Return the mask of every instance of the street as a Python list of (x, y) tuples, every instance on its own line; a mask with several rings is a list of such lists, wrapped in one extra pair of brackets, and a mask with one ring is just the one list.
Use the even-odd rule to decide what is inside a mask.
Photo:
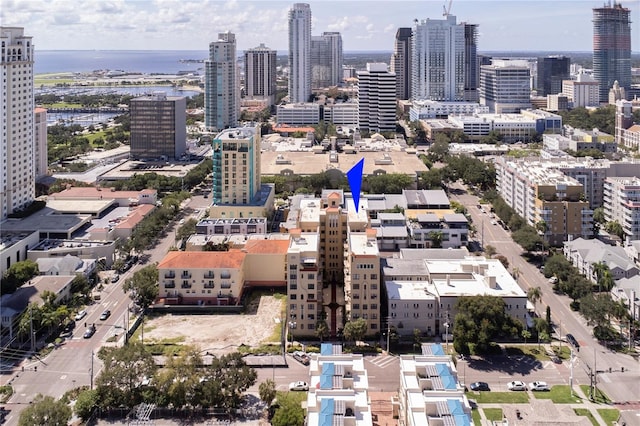
[[(451, 200), (457, 201), (466, 206), (477, 231), (477, 238), (484, 246), (491, 245), (496, 248), (497, 253), (506, 256), (512, 271), (516, 268), (519, 272), (517, 281), (525, 293), (529, 288), (540, 287), (542, 291), (542, 298), (536, 305), (536, 313), (544, 318), (547, 305), (551, 307), (552, 320), (558, 337), (563, 337), (568, 333), (573, 334), (580, 344), (580, 351), (576, 353), (578, 360), (574, 370), (575, 384), (590, 384), (588, 373), (589, 369), (599, 371), (597, 375), (597, 384), (609, 397), (612, 401), (640, 401), (640, 368), (637, 360), (628, 355), (615, 353), (598, 343), (592, 336), (591, 329), (580, 315), (569, 308), (570, 299), (566, 296), (555, 294), (550, 283), (538, 269), (523, 258), (523, 249), (512, 240), (510, 234), (499, 225), (492, 225), (488, 206), (483, 214), (477, 207), (480, 198), (467, 192), (465, 186), (457, 182), (449, 186), (456, 192), (450, 191)], [(558, 342), (563, 345), (567, 343)]]
[[(122, 284), (138, 270), (151, 263), (158, 262), (165, 256), (171, 246), (175, 244), (175, 231), (181, 218), (196, 217), (195, 209), (201, 210), (209, 206), (208, 200), (200, 196), (195, 196), (184, 203), (184, 208), (166, 228), (166, 236), (160, 239), (153, 248), (144, 252), (150, 257), (143, 263), (135, 264), (131, 269), (121, 274), (117, 283), (104, 284), (104, 289), (101, 293), (101, 299), (86, 307), (88, 315), (78, 322), (71, 338), (66, 341), (42, 360), (23, 361), (24, 371), (19, 368), (12, 374), (2, 375), (2, 384), (12, 384), (15, 393), (4, 406), (10, 411), (5, 420), (7, 425), (17, 425), (20, 411), (29, 404), (38, 393), (58, 398), (71, 389), (82, 386), (90, 386), (92, 382), (91, 371), (95, 380), (103, 366), (97, 356), (98, 350), (104, 345), (122, 345), (124, 341), (124, 331), (131, 318), (128, 309), (132, 302), (128, 295), (122, 289)], [(84, 339), (83, 335), (87, 327), (94, 323), (97, 331), (90, 339)], [(100, 315), (107, 309), (111, 310), (111, 316), (103, 321), (99, 320)], [(107, 340), (114, 335), (118, 336), (115, 342), (107, 344)]]

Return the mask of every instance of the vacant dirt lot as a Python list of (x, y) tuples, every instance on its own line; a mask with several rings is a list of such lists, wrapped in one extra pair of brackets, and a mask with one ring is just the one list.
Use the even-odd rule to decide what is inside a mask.
[(196, 346), (203, 350), (219, 355), (235, 351), (237, 346), (243, 344), (251, 346), (257, 346), (271, 338), (280, 321), (282, 301), (272, 296), (262, 296), (249, 305), (245, 314), (233, 315), (196, 315), (170, 314), (145, 321), (145, 341), (182, 338), (181, 343)]

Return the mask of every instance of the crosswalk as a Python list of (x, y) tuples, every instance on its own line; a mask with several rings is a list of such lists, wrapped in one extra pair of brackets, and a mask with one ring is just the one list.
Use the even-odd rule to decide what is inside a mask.
[(390, 355), (386, 354), (382, 354), (372, 358), (368, 357), (365, 358), (368, 362), (381, 368), (383, 368), (396, 362), (397, 362), (397, 357)]

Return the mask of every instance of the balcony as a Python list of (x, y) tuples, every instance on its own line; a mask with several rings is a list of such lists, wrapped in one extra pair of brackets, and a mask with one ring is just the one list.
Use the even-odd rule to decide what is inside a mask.
[(175, 272), (173, 271), (169, 271), (171, 272), (167, 272), (164, 274), (164, 278), (175, 278)]
[(186, 271), (182, 273), (180, 277), (182, 279), (189, 279), (193, 276), (192, 275), (190, 272), (186, 272)]
[(205, 273), (203, 277), (206, 279), (212, 279), (214, 278), (214, 274), (213, 271), (207, 271), (209, 272)]
[(184, 289), (190, 289), (192, 287), (190, 283), (185, 281), (181, 284), (181, 288)]
[(203, 287), (203, 288), (208, 289), (212, 289), (216, 286), (214, 286), (214, 282), (213, 281), (209, 281), (209, 282), (204, 284)]
[(169, 280), (171, 281), (165, 281), (164, 283), (164, 287), (167, 288), (175, 288), (175, 281), (173, 280)]

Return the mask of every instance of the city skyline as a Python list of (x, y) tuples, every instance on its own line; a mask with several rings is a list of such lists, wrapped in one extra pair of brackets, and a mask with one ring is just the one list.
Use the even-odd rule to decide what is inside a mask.
[[(282, 53), (288, 51), (287, 13), (295, 1), (266, 1), (218, 0), (200, 1), (154, 0), (120, 0), (95, 2), (93, 8), (78, 11), (77, 3), (68, 1), (48, 2), (36, 0), (5, 0), (0, 15), (2, 26), (22, 26), (31, 35), (38, 50), (205, 50), (219, 32), (230, 31), (237, 34), (239, 52), (263, 44)], [(609, 2), (602, 1), (566, 0), (561, 2), (522, 0), (504, 1), (453, 1), (450, 13), (457, 17), (457, 21), (477, 24), (479, 34), (478, 47), (479, 51), (591, 51), (593, 47), (592, 9)], [(444, 7), (450, 5), (448, 0), (402, 1), (394, 2), (391, 8), (388, 2), (359, 0), (343, 1), (316, 0), (308, 2), (312, 10), (312, 34), (318, 34), (329, 30), (342, 33), (344, 51), (393, 51), (395, 33), (399, 27), (412, 27), (414, 19), (441, 19)], [(631, 40), (640, 40), (640, 0), (619, 2), (631, 10)], [(632, 43), (632, 51), (639, 52), (640, 47)]]

